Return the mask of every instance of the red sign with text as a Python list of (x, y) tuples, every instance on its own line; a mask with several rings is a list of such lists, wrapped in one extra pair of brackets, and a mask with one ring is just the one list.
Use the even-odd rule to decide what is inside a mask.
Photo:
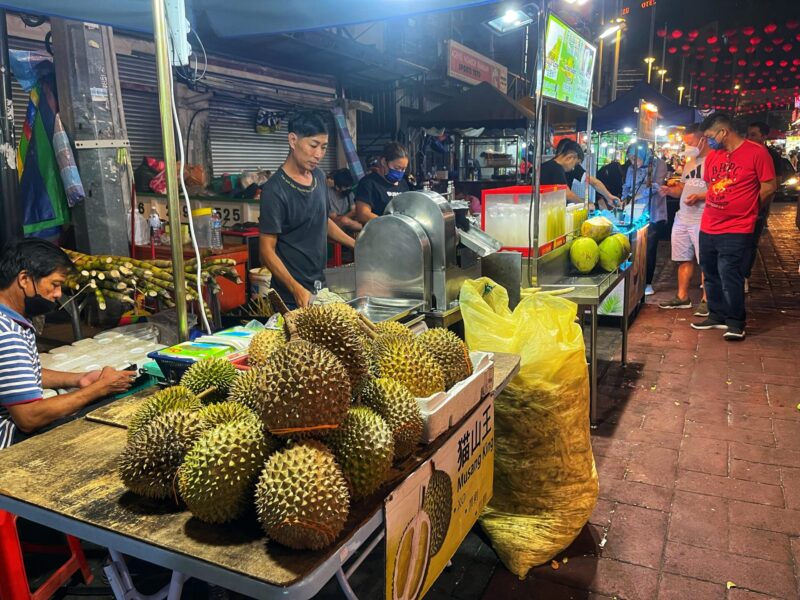
[(484, 56), (450, 39), (448, 45), (449, 58), (448, 63), (448, 76), (470, 84), (476, 85), (482, 82), (487, 82), (501, 91), (507, 94), (508, 69), (504, 66), (491, 60)]

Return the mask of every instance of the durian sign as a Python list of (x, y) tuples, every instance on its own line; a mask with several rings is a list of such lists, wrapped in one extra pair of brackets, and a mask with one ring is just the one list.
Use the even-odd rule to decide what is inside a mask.
[(442, 572), (492, 496), (494, 464), (494, 405), (491, 395), (481, 403), (436, 453), (391, 493), (385, 504), (386, 550), (386, 600), (417, 600), (427, 592)]

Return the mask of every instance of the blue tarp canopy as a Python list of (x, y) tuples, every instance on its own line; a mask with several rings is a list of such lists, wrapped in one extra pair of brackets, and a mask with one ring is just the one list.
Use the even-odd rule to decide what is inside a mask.
[[(635, 110), (642, 99), (657, 106), (659, 110), (659, 125), (664, 126), (682, 125), (695, 122), (696, 118), (695, 110), (691, 107), (679, 105), (662, 94), (650, 84), (643, 81), (636, 85), (630, 90), (618, 96), (616, 100), (593, 112), (592, 125), (592, 130), (601, 132), (621, 130), (626, 127), (636, 130), (638, 123), (638, 114)], [(585, 116), (581, 116), (577, 121), (577, 131), (585, 131), (587, 122)]]
[[(431, 12), (456, 9), (490, 3), (495, 0), (292, 0), (288, 1), (268, 0), (187, 0), (187, 15), (192, 23), (194, 18), (204, 15), (216, 34), (221, 37), (236, 37), (294, 32), (348, 25)], [(153, 26), (150, 0), (0, 0), (0, 7), (26, 13), (91, 22), (137, 32), (152, 33)]]

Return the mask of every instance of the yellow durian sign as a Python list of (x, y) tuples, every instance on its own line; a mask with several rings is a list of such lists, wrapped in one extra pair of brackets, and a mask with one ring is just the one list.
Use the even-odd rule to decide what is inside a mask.
[(494, 411), (493, 399), (490, 395), (455, 430), (444, 434), (445, 441), (432, 457), (424, 463), (393, 491), (386, 501), (384, 511), (386, 534), (386, 600), (417, 600), (427, 592), (445, 568), (489, 501), (492, 495), (494, 466)]

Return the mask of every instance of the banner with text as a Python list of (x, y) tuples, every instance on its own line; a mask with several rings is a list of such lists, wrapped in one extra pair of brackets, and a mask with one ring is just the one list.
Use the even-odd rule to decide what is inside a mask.
[(452, 40), (448, 40), (448, 76), (473, 85), (483, 82), (487, 82), (501, 91), (507, 94), (508, 80), (508, 69), (477, 52)]
[(490, 396), (481, 403), (460, 428), (433, 456), (411, 475), (390, 495), (385, 504), (386, 550), (386, 600), (417, 600), (427, 592), (444, 569), (492, 496), (494, 460), (494, 399)]

